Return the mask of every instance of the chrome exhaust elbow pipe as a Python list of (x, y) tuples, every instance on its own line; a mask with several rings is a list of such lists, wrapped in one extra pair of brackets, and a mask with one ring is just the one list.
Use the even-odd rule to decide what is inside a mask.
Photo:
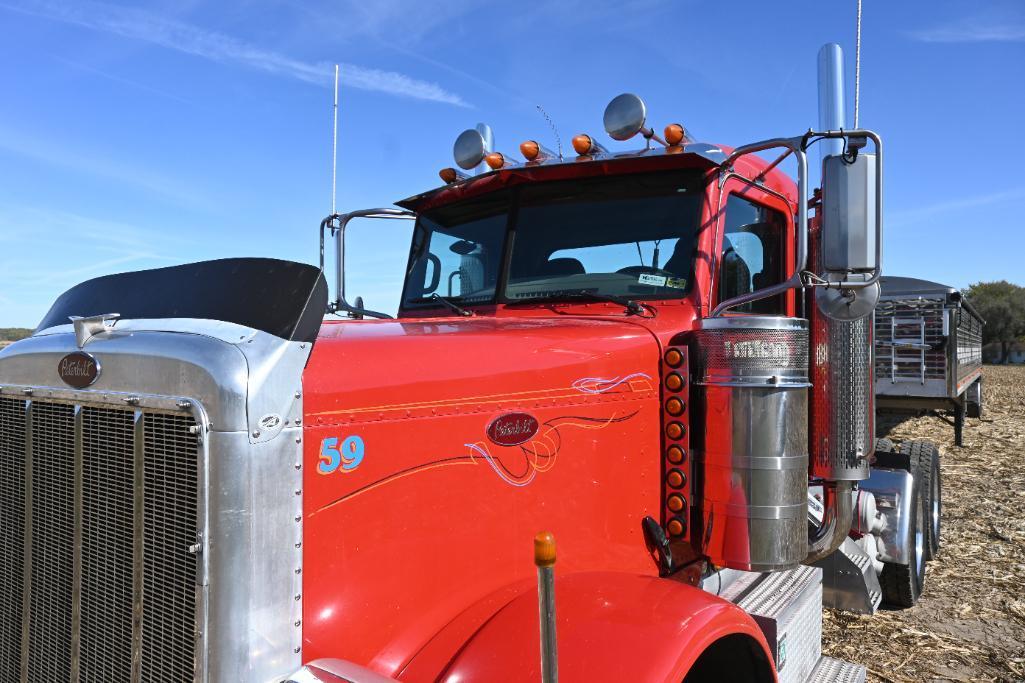
[(811, 564), (826, 557), (836, 551), (848, 536), (853, 521), (853, 483), (849, 481), (825, 482), (823, 489), (825, 509), (821, 526), (813, 533), (809, 533), (808, 546), (808, 554), (803, 563)]

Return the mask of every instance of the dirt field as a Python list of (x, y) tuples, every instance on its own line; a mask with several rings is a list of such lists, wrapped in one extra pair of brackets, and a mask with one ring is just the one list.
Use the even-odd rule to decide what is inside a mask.
[(985, 367), (983, 418), (967, 420), (964, 449), (953, 446), (953, 427), (938, 417), (927, 416), (898, 423), (880, 424), (880, 436), (888, 435), (895, 440), (926, 437), (938, 443), (943, 451), (942, 467), (943, 485), (942, 548), (939, 556), (928, 565), (924, 596), (915, 608), (902, 611), (882, 611), (872, 617), (826, 611), (824, 630), (824, 654), (867, 665), (872, 681), (1025, 681), (1025, 367)]

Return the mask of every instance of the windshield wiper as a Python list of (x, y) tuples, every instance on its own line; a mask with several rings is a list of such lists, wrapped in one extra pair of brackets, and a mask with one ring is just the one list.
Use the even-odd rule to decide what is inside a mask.
[(518, 299), (509, 303), (509, 305), (559, 302), (569, 300), (576, 300), (612, 303), (623, 306), (627, 315), (642, 315), (648, 310), (654, 318), (658, 311), (653, 307), (648, 306), (628, 298), (615, 295), (581, 291), (574, 292), (554, 293)]
[(460, 316), (472, 316), (472, 312), (457, 305), (449, 299), (434, 292), (429, 298), (429, 300), (442, 303), (444, 305)]

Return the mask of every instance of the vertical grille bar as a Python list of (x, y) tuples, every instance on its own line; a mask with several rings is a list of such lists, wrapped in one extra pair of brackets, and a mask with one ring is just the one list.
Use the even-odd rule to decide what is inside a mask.
[(198, 439), (193, 432), (194, 420), (186, 415), (147, 414), (145, 418), (143, 541), (143, 591), (144, 601), (141, 658), (142, 662), (142, 682), (161, 683), (165, 681), (193, 681), (196, 676), (196, 596), (197, 556), (188, 549), (197, 542), (198, 465), (197, 461)]
[(87, 407), (82, 410), (81, 477), (82, 506), (81, 551), (80, 667), (82, 683), (94, 681), (127, 681), (131, 679), (133, 623), (134, 491), (134, 462), (135, 440), (133, 432), (134, 415), (133, 411)]
[(26, 402), (0, 397), (0, 549), (0, 575), (7, 582), (0, 594), (0, 681), (17, 681), (21, 678), (23, 607), (22, 602), (24, 594), (23, 560), (25, 553), (25, 420)]
[(31, 417), (32, 517), (31, 532), (34, 540), (31, 561), (31, 582), (29, 619), (28, 676), (29, 681), (71, 681), (71, 613), (73, 570), (74, 503), (74, 407), (66, 404), (34, 402)]
[(83, 493), (82, 478), (83, 456), (83, 408), (77, 404), (74, 408), (74, 473), (73, 516), (74, 520), (72, 598), (71, 683), (79, 683), (81, 639), (81, 604), (83, 559), (82, 553)]
[(28, 673), (29, 639), (29, 626), (32, 569), (32, 527), (33, 515), (32, 494), (33, 488), (32, 465), (32, 436), (33, 402), (30, 400), (25, 403), (24, 422), (25, 426), (24, 437), (25, 495), (25, 523), (22, 577), (23, 585), (22, 608), (22, 619), (20, 677), (21, 681), (27, 681)]
[(131, 651), (132, 657), (130, 674), (132, 683), (137, 683), (141, 680), (142, 670), (142, 643), (144, 608), (145, 599), (144, 592), (143, 571), (145, 552), (143, 528), (144, 521), (145, 499), (144, 465), (145, 455), (145, 415), (137, 410), (133, 417), (133, 425), (134, 447), (132, 455), (133, 465), (133, 477), (132, 481), (133, 493), (132, 544), (133, 548), (132, 577), (132, 592), (133, 598), (132, 611)]

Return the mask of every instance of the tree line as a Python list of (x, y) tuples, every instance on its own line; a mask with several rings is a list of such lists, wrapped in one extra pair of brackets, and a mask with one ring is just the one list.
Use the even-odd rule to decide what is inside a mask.
[(25, 328), (0, 328), (0, 342), (11, 342), (20, 340), (29, 336), (32, 334), (33, 330)]
[(1013, 343), (1025, 340), (1025, 287), (1002, 280), (993, 282), (981, 282), (973, 284), (964, 290), (963, 294), (976, 309), (985, 321), (983, 329), (983, 344), (996, 343), (1000, 345), (1001, 353), (1001, 362), (1006, 362)]

